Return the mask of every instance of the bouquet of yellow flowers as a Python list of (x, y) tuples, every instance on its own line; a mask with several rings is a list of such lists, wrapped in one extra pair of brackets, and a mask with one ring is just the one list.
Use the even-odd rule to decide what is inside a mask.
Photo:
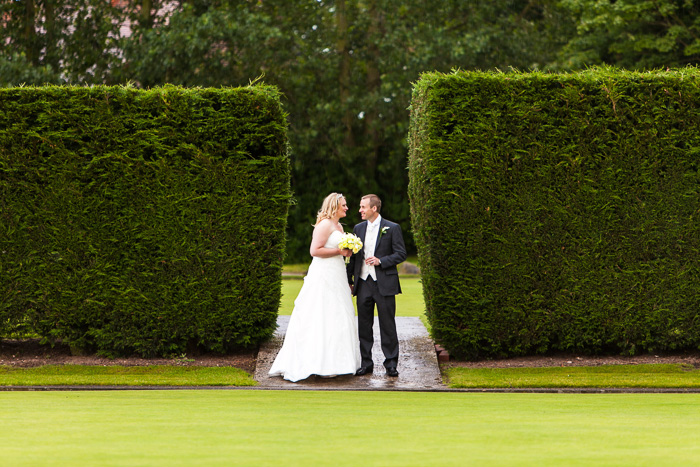
[[(343, 249), (347, 249), (351, 250), (354, 254), (358, 252), (362, 248), (363, 244), (359, 237), (351, 233), (344, 233), (341, 238), (339, 244), (339, 248)], [(345, 260), (346, 264), (349, 263), (349, 257), (346, 257)]]

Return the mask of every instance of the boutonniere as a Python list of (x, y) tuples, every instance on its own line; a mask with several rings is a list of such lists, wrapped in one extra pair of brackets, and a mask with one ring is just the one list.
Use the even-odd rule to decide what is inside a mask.
[(380, 238), (388, 231), (390, 227), (386, 226), (387, 227), (383, 227), (380, 232)]

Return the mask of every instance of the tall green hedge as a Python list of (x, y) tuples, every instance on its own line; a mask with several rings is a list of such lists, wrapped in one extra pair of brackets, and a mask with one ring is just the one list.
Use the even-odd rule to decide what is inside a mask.
[(449, 75), (433, 73), (423, 75), (414, 88), (410, 134), (410, 197), (428, 315), (435, 338), (456, 355), (477, 358), (563, 351), (630, 354), (671, 349), (698, 349), (700, 340), (700, 71), (692, 69), (639, 73), (608, 69), (593, 69), (574, 74), (457, 72)]
[(6, 334), (20, 327), (50, 340), (61, 339), (76, 349), (108, 354), (170, 355), (196, 349), (219, 352), (253, 346), (273, 334), (281, 292), (281, 269), (284, 253), (286, 219), (290, 197), (290, 174), (285, 117), (276, 88), (265, 86), (213, 89), (187, 89), (169, 86), (144, 91), (128, 87), (35, 87), (0, 89), (0, 331)]

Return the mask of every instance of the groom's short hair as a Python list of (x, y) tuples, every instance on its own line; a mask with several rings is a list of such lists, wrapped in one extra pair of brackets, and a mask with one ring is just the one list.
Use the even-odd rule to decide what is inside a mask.
[(382, 203), (380, 199), (377, 195), (373, 194), (368, 194), (364, 196), (360, 199), (368, 199), (370, 208), (377, 206), (377, 210), (378, 214), (381, 210), (381, 207)]

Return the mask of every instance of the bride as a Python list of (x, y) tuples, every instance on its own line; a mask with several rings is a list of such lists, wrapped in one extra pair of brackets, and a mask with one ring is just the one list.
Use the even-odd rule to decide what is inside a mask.
[(352, 254), (350, 250), (337, 248), (344, 230), (338, 220), (346, 216), (348, 208), (344, 195), (337, 193), (332, 193), (324, 199), (322, 207), (318, 213), (310, 247), (310, 253), (313, 259), (294, 307), (283, 344), (269, 372), (270, 376), (281, 375), (284, 379), (294, 382), (305, 379), (311, 375), (330, 376), (355, 373), (360, 366), (361, 361), (356, 317), (348, 283), (344, 259)]

